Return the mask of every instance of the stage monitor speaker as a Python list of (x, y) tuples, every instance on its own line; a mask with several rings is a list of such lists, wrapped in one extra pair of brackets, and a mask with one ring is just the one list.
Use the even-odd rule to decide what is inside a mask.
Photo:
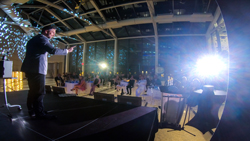
[(12, 71), (13, 61), (2, 61), (4, 60), (0, 61), (0, 78), (11, 78), (12, 76)]
[(127, 96), (123, 96), (119, 95), (117, 96), (118, 98), (118, 103), (126, 104), (131, 105), (137, 106), (141, 106), (142, 101), (141, 97), (137, 97)]
[(94, 95), (94, 99), (104, 101), (110, 102), (114, 102), (114, 95), (112, 94), (108, 94), (95, 92)]
[(53, 92), (55, 94), (65, 94), (65, 88), (63, 87), (58, 87), (52, 86)]
[(51, 86), (49, 85), (45, 85), (45, 89), (46, 93), (51, 93), (52, 91), (51, 90)]

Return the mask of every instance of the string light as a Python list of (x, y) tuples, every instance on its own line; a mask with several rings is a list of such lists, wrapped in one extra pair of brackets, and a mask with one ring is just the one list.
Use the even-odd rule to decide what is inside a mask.
[[(22, 61), (24, 60), (26, 49), (26, 45), (29, 40), (37, 34), (33, 33), (32, 33), (28, 35), (22, 32), (18, 29), (17, 28), (12, 26), (12, 25), (3, 24), (3, 22), (0, 22), (0, 42), (2, 45), (1, 49), (0, 47), (0, 52), (5, 53), (8, 51), (9, 53), (7, 57), (12, 57), (13, 53), (16, 51), (17, 54), (19, 59)], [(51, 39), (51, 44), (56, 48), (58, 48), (59, 41), (55, 39)], [(53, 55), (48, 55), (48, 57), (51, 57)]]

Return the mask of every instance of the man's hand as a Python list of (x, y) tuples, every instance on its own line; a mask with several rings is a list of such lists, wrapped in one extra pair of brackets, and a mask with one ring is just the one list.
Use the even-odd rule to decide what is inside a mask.
[(71, 52), (73, 52), (73, 49), (77, 46), (72, 46), (74, 47), (69, 47), (71, 48), (67, 49), (69, 54), (70, 51)]

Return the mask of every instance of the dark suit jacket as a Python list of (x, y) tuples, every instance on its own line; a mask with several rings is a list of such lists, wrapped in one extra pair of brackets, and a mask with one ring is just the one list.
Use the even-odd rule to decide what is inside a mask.
[(58, 55), (65, 55), (67, 54), (67, 50), (65, 49), (57, 49), (53, 47), (49, 41), (49, 38), (41, 34), (37, 35), (30, 40), (28, 42), (26, 46), (26, 55), (24, 61), (20, 70), (26, 73), (37, 73), (46, 75), (47, 73), (47, 63), (48, 65), (47, 58), (47, 53)]
[(58, 79), (61, 83), (61, 86), (65, 86), (64, 79), (63, 81), (62, 77), (57, 77), (59, 76), (55, 77), (55, 80), (58, 87), (58, 83), (57, 81)]

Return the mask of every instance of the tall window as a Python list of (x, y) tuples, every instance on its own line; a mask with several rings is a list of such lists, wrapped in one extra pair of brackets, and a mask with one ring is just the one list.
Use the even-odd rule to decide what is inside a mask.
[(118, 62), (117, 71), (120, 73), (130, 73), (132, 74), (144, 73), (152, 71), (152, 68), (154, 68), (155, 61), (155, 49), (154, 38), (145, 38), (141, 39), (132, 39), (122, 40), (118, 40)]
[(107, 42), (106, 46), (107, 44), (106, 49), (106, 61), (108, 65), (109, 69), (109, 72), (112, 72), (114, 69), (114, 41), (107, 41), (106, 44)]
[(83, 51), (83, 45), (77, 45), (77, 46), (70, 55), (69, 60), (69, 70), (71, 73), (76, 72), (77, 72), (79, 68), (81, 68), (82, 63)]
[(107, 63), (108, 67), (108, 71), (113, 71), (114, 61), (114, 41), (104, 41), (106, 42), (101, 42), (91, 43), (87, 44), (86, 61), (85, 71), (90, 73), (92, 72), (97, 73), (99, 72), (100, 73), (104, 71), (100, 69), (98, 65), (103, 62), (103, 63)]

